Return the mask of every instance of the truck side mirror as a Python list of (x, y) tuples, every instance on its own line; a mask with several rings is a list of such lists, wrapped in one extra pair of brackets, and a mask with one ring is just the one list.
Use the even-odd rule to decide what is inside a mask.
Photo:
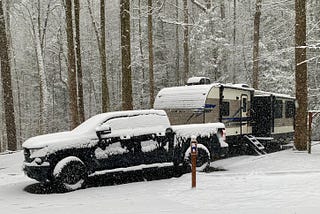
[(108, 134), (111, 134), (111, 127), (108, 125), (102, 125), (96, 128), (96, 133), (99, 139), (100, 140), (107, 137)]

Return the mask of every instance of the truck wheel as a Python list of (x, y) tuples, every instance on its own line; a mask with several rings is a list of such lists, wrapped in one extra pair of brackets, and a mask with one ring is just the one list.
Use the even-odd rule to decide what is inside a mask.
[(83, 187), (87, 177), (87, 173), (85, 164), (78, 158), (74, 156), (70, 156), (70, 157), (65, 158), (58, 162), (53, 171), (53, 175), (55, 184), (57, 185), (59, 189), (61, 189), (65, 191), (73, 191), (79, 189)]
[[(197, 171), (203, 171), (210, 167), (210, 153), (208, 149), (203, 145), (202, 144), (198, 144), (197, 146), (198, 152), (196, 166)], [(190, 168), (191, 166), (191, 148), (189, 147), (185, 153), (185, 157), (184, 159), (186, 164), (188, 164)]]

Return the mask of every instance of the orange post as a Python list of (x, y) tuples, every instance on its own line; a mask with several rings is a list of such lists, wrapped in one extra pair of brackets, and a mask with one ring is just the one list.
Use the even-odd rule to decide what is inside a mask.
[(312, 121), (313, 113), (311, 112), (307, 112), (309, 113), (308, 117), (309, 116), (308, 133), (308, 153), (311, 154), (311, 143), (312, 127)]
[(197, 142), (195, 137), (192, 137), (190, 145), (191, 147), (191, 162), (192, 168), (191, 166), (192, 172), (192, 188), (196, 188), (196, 169), (197, 153)]

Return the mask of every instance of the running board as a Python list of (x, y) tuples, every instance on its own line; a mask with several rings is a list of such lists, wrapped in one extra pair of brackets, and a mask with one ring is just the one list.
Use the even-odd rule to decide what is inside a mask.
[(267, 154), (266, 150), (265, 152), (265, 148), (257, 139), (257, 138), (251, 135), (244, 135), (244, 139), (245, 138), (248, 145), (256, 154), (261, 155)]

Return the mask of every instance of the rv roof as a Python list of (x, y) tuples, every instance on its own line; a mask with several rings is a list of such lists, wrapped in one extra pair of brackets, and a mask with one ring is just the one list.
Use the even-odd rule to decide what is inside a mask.
[(197, 85), (185, 86), (165, 88), (160, 91), (157, 96), (155, 100), (154, 107), (156, 109), (164, 109), (173, 108), (177, 109), (182, 108), (180, 109), (191, 108), (202, 108), (205, 106), (205, 102), (208, 94), (213, 87), (218, 87), (223, 86), (227, 88), (232, 88), (244, 90), (254, 90), (249, 88), (244, 88), (239, 86), (228, 84), (212, 83), (214, 84), (202, 85)]
[(276, 93), (263, 91), (259, 90), (255, 90), (254, 96), (258, 97), (258, 96), (262, 97), (263, 96), (273, 96), (278, 97), (291, 99), (295, 99), (295, 97), (289, 96), (291, 95)]

